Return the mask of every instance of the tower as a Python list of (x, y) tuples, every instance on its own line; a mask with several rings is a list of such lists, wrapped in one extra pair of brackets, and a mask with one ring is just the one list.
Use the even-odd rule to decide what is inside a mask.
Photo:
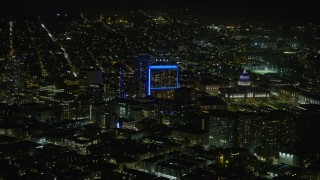
[(125, 84), (125, 72), (127, 69), (124, 63), (120, 62), (118, 62), (112, 65), (113, 69), (113, 76), (112, 81), (113, 87), (112, 85), (113, 90), (113, 94), (114, 98), (116, 97), (120, 98), (124, 98), (126, 97)]
[(102, 70), (98, 68), (95, 68), (91, 67), (89, 68), (81, 69), (79, 75), (80, 92), (81, 94), (85, 94), (88, 98), (95, 102), (97, 101), (101, 101), (102, 99), (102, 90), (103, 92), (102, 85)]
[(148, 91), (147, 92), (148, 82), (148, 68), (150, 64), (151, 59), (150, 55), (146, 54), (142, 54), (142, 55), (137, 56), (135, 60), (135, 93), (137, 97), (144, 97), (147, 95)]

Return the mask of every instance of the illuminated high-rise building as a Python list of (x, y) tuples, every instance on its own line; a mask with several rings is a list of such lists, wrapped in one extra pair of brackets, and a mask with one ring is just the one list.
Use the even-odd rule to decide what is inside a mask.
[(102, 98), (102, 90), (103, 92), (102, 83), (102, 70), (98, 68), (87, 68), (89, 69), (84, 69), (80, 71), (80, 76), (79, 74), (80, 80), (80, 89), (81, 93), (87, 95), (89, 99), (90, 99), (96, 102), (96, 101), (100, 101)]
[(126, 96), (125, 87), (125, 73), (126, 67), (124, 63), (118, 62), (113, 65), (113, 75), (112, 84), (114, 84), (112, 88), (113, 88), (114, 97), (123, 98), (127, 97)]
[(265, 158), (269, 158), (273, 156), (278, 150), (285, 149), (294, 145), (296, 138), (295, 127), (295, 123), (294, 118), (287, 113), (283, 111), (272, 111), (269, 113), (240, 113), (239, 118), (238, 130), (239, 134), (238, 133), (239, 146), (245, 148), (249, 149), (256, 152), (260, 156)]
[(222, 148), (238, 146), (237, 145), (237, 128), (238, 118), (236, 114), (230, 112), (222, 111), (217, 111), (212, 114), (209, 118), (209, 145), (211, 145), (217, 147), (224, 147)]
[(142, 54), (142, 55), (137, 56), (135, 60), (135, 93), (137, 97), (144, 97), (147, 95), (148, 91), (147, 92), (148, 82), (148, 68), (150, 64), (151, 60), (151, 59), (150, 55), (146, 54)]

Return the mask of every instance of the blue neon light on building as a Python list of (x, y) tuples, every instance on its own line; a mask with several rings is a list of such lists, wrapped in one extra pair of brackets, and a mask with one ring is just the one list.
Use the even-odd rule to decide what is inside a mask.
[[(179, 83), (178, 79), (179, 75), (178, 71), (179, 67), (178, 65), (150, 65), (148, 68), (148, 95), (151, 95), (151, 90), (173, 90), (178, 88), (179, 87)], [(151, 84), (151, 76), (152, 70), (172, 70), (172, 69), (176, 70), (176, 86), (170, 87), (152, 87)]]

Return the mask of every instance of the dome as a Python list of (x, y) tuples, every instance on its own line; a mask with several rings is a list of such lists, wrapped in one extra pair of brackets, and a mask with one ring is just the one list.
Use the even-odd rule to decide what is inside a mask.
[(249, 86), (251, 85), (251, 81), (249, 73), (244, 69), (242, 74), (240, 75), (238, 83), (239, 86)]

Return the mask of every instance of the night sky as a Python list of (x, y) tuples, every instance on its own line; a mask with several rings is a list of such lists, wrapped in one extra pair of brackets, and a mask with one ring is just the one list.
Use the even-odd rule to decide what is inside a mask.
[(6, 17), (4, 16), (26, 17), (60, 12), (73, 13), (83, 12), (92, 13), (103, 13), (115, 10), (126, 10), (145, 9), (158, 10), (169, 9), (188, 8), (197, 12), (206, 12), (213, 16), (219, 16), (229, 18), (251, 18), (260, 17), (277, 20), (290, 20), (309, 21), (320, 22), (320, 16), (317, 12), (318, 7), (315, 1), (307, 0), (298, 2), (290, 1), (277, 1), (273, 0), (269, 1), (251, 1), (247, 0), (243, 1), (235, 0), (225, 0), (221, 1), (211, 0), (190, 0), (188, 1), (178, 0), (100, 0), (6, 0), (1, 1), (0, 12), (1, 16)]

